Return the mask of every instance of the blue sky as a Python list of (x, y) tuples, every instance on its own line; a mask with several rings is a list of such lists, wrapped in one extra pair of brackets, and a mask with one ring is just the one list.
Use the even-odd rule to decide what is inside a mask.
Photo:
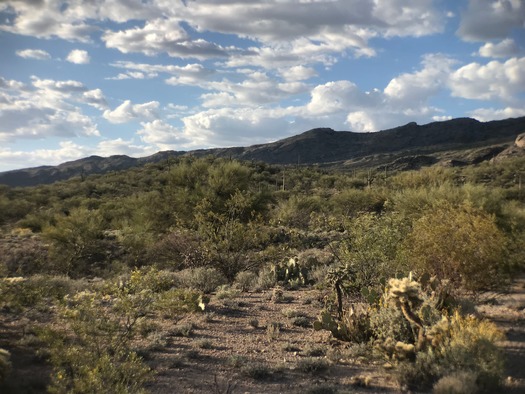
[(94, 154), (104, 156), (122, 153), (139, 158), (162, 150), (190, 150), (199, 148), (248, 145), (273, 141), (317, 127), (369, 133), (415, 121), (420, 124), (466, 116), (485, 121), (525, 115), (525, 3), (521, 0), (325, 0), (49, 0), (17, 1), (3, 0), (0, 6), (0, 171), (42, 165), (52, 165)]

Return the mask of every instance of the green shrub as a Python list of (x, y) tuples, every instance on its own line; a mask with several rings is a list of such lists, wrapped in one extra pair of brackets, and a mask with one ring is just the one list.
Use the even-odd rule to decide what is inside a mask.
[[(133, 393), (147, 393), (143, 386), (151, 374), (149, 369), (136, 354), (132, 352), (125, 354), (101, 354), (93, 355), (81, 348), (75, 347), (62, 348), (61, 355), (52, 355), (53, 362), (60, 365), (53, 370), (51, 385), (47, 388), (50, 393), (57, 394), (109, 393), (124, 394)], [(70, 375), (72, 369), (75, 376)], [(57, 360), (60, 356), (61, 360)]]
[(244, 292), (254, 290), (255, 284), (257, 280), (257, 276), (258, 275), (253, 272), (249, 271), (242, 271), (237, 274), (235, 278), (234, 285)]
[(399, 341), (407, 343), (414, 343), (415, 340), (413, 332), (409, 322), (404, 317), (400, 309), (389, 303), (385, 303), (375, 308), (372, 308), (370, 312), (370, 326), (374, 337), (382, 341), (384, 341), (390, 338), (396, 342)]
[(487, 214), (469, 205), (465, 204), (458, 208), (448, 205), (443, 205), (426, 214), (415, 222), (412, 230), (405, 242), (404, 247), (405, 253), (414, 270), (434, 275), (439, 279), (447, 279), (457, 285), (461, 285), (470, 290), (476, 290), (499, 287), (506, 278), (505, 255), (505, 237), (496, 225), (494, 217)]
[(262, 380), (266, 379), (270, 377), (272, 372), (271, 368), (265, 363), (254, 362), (250, 362), (245, 364), (241, 367), (241, 371), (243, 375), (252, 379), (258, 380)]
[(159, 295), (152, 305), (155, 310), (160, 312), (164, 317), (172, 319), (185, 314), (195, 312), (201, 312), (205, 309), (208, 299), (199, 292), (186, 289), (178, 289), (174, 288), (164, 292)]
[(173, 327), (172, 332), (171, 330), (171, 335), (181, 337), (190, 337), (193, 333), (194, 328), (193, 324), (189, 323), (180, 323)]
[(137, 330), (137, 324), (151, 303), (150, 294), (130, 294), (130, 288), (121, 284), (114, 287), (112, 293), (82, 292), (71, 297), (67, 297), (59, 309), (59, 325), (40, 331), (39, 336), (47, 346), (53, 368), (52, 381), (48, 389), (52, 393), (114, 392), (119, 393), (144, 393), (143, 385), (150, 377), (149, 368), (145, 366), (135, 352), (131, 350), (130, 343)]
[(305, 373), (320, 373), (325, 371), (328, 369), (329, 365), (327, 361), (317, 358), (308, 357), (298, 361), (297, 366), (299, 370)]
[(463, 317), (457, 312), (449, 319), (445, 318), (429, 330), (428, 336), (432, 340), (428, 348), (424, 351), (418, 352), (414, 363), (404, 363), (400, 366), (398, 378), (401, 385), (413, 389), (430, 389), (437, 380), (444, 376), (450, 375), (458, 371), (466, 371), (476, 376), (476, 383), (481, 391), (489, 393), (498, 391), (501, 385), (504, 371), (503, 354), (497, 346), (497, 342), (503, 339), (503, 335), (494, 324), (486, 321), (481, 321), (472, 316)]
[(224, 299), (232, 299), (238, 297), (241, 293), (239, 289), (236, 288), (229, 285), (222, 285), (217, 288), (217, 290), (216, 295), (217, 299), (221, 300)]
[(26, 276), (43, 272), (47, 269), (48, 257), (48, 253), (47, 248), (40, 237), (33, 235), (30, 233), (14, 236), (8, 236), (0, 241), (0, 256), (2, 256), (0, 264), (4, 266), (5, 274), (11, 276)]
[(438, 356), (431, 350), (425, 352), (418, 352), (414, 361), (405, 361), (400, 364), (397, 369), (397, 380), (403, 390), (430, 390), (438, 378), (443, 375), (443, 368)]
[(198, 267), (200, 268), (186, 269), (177, 273), (177, 278), (181, 286), (198, 290), (207, 293), (214, 292), (218, 287), (227, 283), (227, 279), (221, 272), (214, 268)]
[(457, 371), (443, 377), (437, 381), (433, 388), (433, 394), (475, 394), (480, 391), (476, 382), (477, 376), (475, 373), (467, 371)]

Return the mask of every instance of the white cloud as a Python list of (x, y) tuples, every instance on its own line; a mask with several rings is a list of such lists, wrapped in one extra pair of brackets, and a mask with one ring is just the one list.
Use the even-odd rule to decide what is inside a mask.
[(132, 104), (130, 100), (126, 100), (113, 111), (109, 110), (104, 111), (103, 117), (112, 123), (124, 123), (138, 119), (149, 119), (158, 117), (157, 111), (159, 107), (159, 102), (153, 101), (141, 104)]
[(379, 130), (379, 126), (378, 126), (374, 116), (365, 111), (356, 111), (348, 114), (346, 121), (350, 126), (352, 130), (362, 132), (374, 132)]
[(111, 64), (111, 66), (125, 69), (127, 73), (121, 73), (114, 77), (106, 79), (118, 80), (134, 78), (139, 79), (153, 78), (161, 74), (174, 75), (169, 78), (165, 82), (172, 85), (199, 85), (205, 80), (209, 78), (215, 71), (207, 68), (200, 64), (196, 63), (186, 64), (185, 66), (153, 64), (137, 63), (126, 61), (119, 61)]
[(75, 49), (71, 51), (68, 55), (66, 59), (69, 62), (76, 64), (88, 64), (90, 61), (90, 57), (87, 51)]
[[(14, 16), (7, 22), (0, 25), (0, 30), (7, 31), (17, 34), (49, 39), (55, 37), (71, 41), (88, 42), (92, 41), (90, 35), (100, 29), (95, 24), (88, 24), (94, 21), (102, 21), (109, 20), (121, 23), (131, 20), (137, 20), (158, 17), (163, 13), (160, 1), (120, 0), (68, 1), (63, 0), (45, 1), (15, 1), (7, 0), (3, 2)], [(167, 8), (176, 9), (170, 4), (166, 4)]]
[(42, 90), (50, 90), (63, 93), (68, 93), (83, 92), (87, 90), (84, 84), (78, 81), (73, 80), (59, 81), (47, 79), (42, 80), (37, 77), (33, 76), (32, 81), (32, 85)]
[(299, 66), (295, 66), (284, 68), (279, 70), (280, 75), (287, 81), (298, 81), (307, 80), (318, 75), (314, 68), (302, 66)]
[(13, 142), (19, 139), (41, 139), (52, 136), (96, 136), (100, 135), (98, 128), (91, 118), (85, 115), (77, 104), (86, 102), (82, 94), (88, 90), (81, 82), (70, 80), (66, 81), (44, 80), (32, 77), (32, 86), (27, 86), (16, 81), (7, 81), (0, 78), (0, 112), (2, 116), (2, 121), (0, 125), (0, 140), (5, 143)]
[(423, 67), (420, 71), (412, 73), (406, 73), (392, 79), (383, 92), (392, 99), (397, 101), (403, 106), (419, 102), (423, 102), (442, 88), (446, 83), (452, 67), (456, 62), (445, 55), (439, 54), (424, 55), (422, 63)]
[(483, 108), (477, 109), (471, 112), (470, 116), (478, 120), (483, 122), (488, 121), (519, 117), (525, 116), (525, 106), (518, 107), (520, 108), (512, 107), (506, 107), (501, 109), (487, 108)]
[(506, 38), (513, 28), (523, 28), (525, 25), (525, 3), (521, 0), (469, 0), (468, 9), (461, 15), (461, 23), (458, 32), (459, 36), (464, 39), (470, 41), (489, 41), (489, 40)]
[(153, 120), (155, 121), (141, 123), (143, 128), (137, 132), (143, 142), (154, 145), (158, 150), (180, 150), (182, 146), (186, 146), (191, 143), (184, 135), (182, 131), (175, 127), (161, 120)]
[(479, 51), (479, 55), (485, 57), (502, 58), (514, 56), (518, 53), (518, 47), (513, 39), (507, 38), (496, 44), (489, 42), (480, 47)]
[(119, 138), (112, 140), (106, 140), (100, 141), (97, 145), (96, 149), (93, 149), (92, 152), (97, 154), (101, 156), (124, 155), (139, 157), (152, 154), (156, 152), (156, 150), (150, 146), (140, 145), (135, 144), (134, 140), (125, 140), (121, 138)]
[(31, 151), (26, 151), (14, 150), (6, 148), (0, 148), (0, 171), (11, 169), (15, 165), (19, 168), (31, 167), (41, 165), (57, 165), (66, 161), (75, 160), (86, 156), (90, 154), (89, 150), (76, 144), (71, 141), (60, 141), (58, 149), (38, 149)]
[(442, 115), (434, 115), (436, 116), (432, 116), (432, 120), (438, 122), (445, 121), (453, 119), (453, 117), (452, 116)]
[(102, 39), (108, 48), (114, 48), (124, 53), (130, 53), (137, 52), (152, 56), (161, 53), (167, 53), (172, 57), (204, 59), (218, 57), (222, 57), (227, 55), (227, 49), (215, 44), (206, 41), (202, 39), (191, 39), (180, 25), (179, 20), (173, 19), (157, 19), (146, 22), (143, 28), (137, 27), (119, 32), (107, 31), (103, 34)]
[[(22, 2), (6, 0), (14, 17), (0, 26), (0, 30), (43, 38), (59, 37), (67, 40), (89, 42), (91, 33), (99, 31), (99, 21), (113, 21), (119, 23), (134, 21), (138, 25), (118, 31), (105, 30), (101, 38), (108, 48), (113, 48), (125, 53), (143, 53), (149, 55), (166, 53), (173, 57), (202, 59), (219, 58), (231, 58), (229, 66), (256, 65), (271, 69), (296, 66), (307, 60), (309, 64), (320, 63), (327, 65), (333, 64), (338, 57), (348, 52), (356, 56), (375, 56), (375, 50), (368, 44), (371, 37), (416, 36), (434, 34), (443, 31), (445, 15), (429, 0), (334, 0), (312, 1), (270, 0), (266, 1), (236, 0), (221, 2), (210, 0), (168, 2), (161, 0), (96, 0), (88, 2), (67, 2), (63, 0), (44, 2)], [(208, 41), (192, 33), (193, 28), (199, 33), (212, 32), (235, 35), (253, 40), (253, 47), (246, 50)]]
[(419, 37), (442, 32), (444, 28), (444, 15), (435, 8), (433, 0), (374, 0), (375, 6), (373, 16), (386, 25), (386, 28), (377, 27), (379, 31), (384, 30), (385, 36), (410, 36)]
[(525, 92), (525, 57), (521, 58), (512, 58), (504, 62), (492, 61), (484, 65), (477, 63), (471, 63), (456, 70), (450, 77), (450, 87), (453, 96), (471, 99), (484, 100), (489, 100), (494, 99), (509, 102), (514, 100), (518, 94)]
[(47, 52), (43, 50), (37, 49), (27, 49), (25, 50), (20, 50), (16, 51), (16, 55), (27, 59), (46, 60), (51, 58), (51, 55)]
[(375, 99), (360, 90), (354, 83), (344, 80), (343, 81), (329, 82), (323, 85), (319, 85), (314, 88), (311, 93), (311, 99), (306, 108), (309, 114), (316, 115), (326, 115), (344, 111), (349, 111), (351, 107), (370, 106), (370, 101)]
[(107, 102), (101, 89), (92, 89), (94, 90), (90, 90), (83, 93), (82, 98), (83, 98), (85, 103), (94, 107), (100, 110), (104, 110), (108, 107)]
[(299, 132), (305, 130), (299, 125), (292, 123), (293, 115), (299, 113), (298, 108), (275, 108), (271, 109), (263, 108), (214, 108), (182, 118), (184, 125), (183, 132), (185, 137), (192, 143), (186, 147), (227, 146), (239, 146), (265, 142), (276, 139), (290, 133), (291, 130)]

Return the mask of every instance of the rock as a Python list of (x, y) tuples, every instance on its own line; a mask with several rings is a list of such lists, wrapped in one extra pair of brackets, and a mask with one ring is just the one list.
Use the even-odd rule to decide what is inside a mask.
[(525, 150), (525, 133), (519, 135), (518, 136), (515, 141), (515, 146), (519, 148), (524, 148)]

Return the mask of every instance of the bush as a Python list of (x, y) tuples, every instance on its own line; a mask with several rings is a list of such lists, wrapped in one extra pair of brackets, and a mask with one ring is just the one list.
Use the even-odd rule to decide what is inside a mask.
[(313, 374), (323, 372), (327, 370), (329, 365), (327, 361), (321, 359), (308, 357), (303, 359), (299, 360), (297, 366), (299, 370), (305, 373)]
[(200, 268), (186, 269), (178, 272), (176, 276), (181, 286), (198, 290), (207, 293), (213, 292), (220, 286), (226, 284), (228, 282), (225, 276), (221, 272), (214, 268), (198, 267)]
[(66, 299), (59, 309), (60, 328), (50, 328), (40, 331), (39, 336), (47, 346), (53, 368), (52, 381), (47, 390), (52, 393), (75, 393), (98, 392), (127, 393), (144, 393), (143, 385), (150, 378), (150, 370), (130, 347), (130, 343), (136, 332), (137, 324), (150, 305), (151, 297), (149, 293), (133, 294), (129, 286), (118, 285), (111, 294), (104, 292), (82, 292)]
[(186, 289), (170, 289), (170, 290), (163, 292), (155, 301), (153, 305), (154, 309), (160, 312), (164, 317), (173, 319), (181, 315), (194, 312), (201, 312), (204, 310), (208, 300), (199, 293), (199, 292)]
[(15, 236), (3, 238), (0, 242), (0, 248), (1, 264), (5, 265), (6, 274), (12, 276), (25, 276), (45, 271), (49, 267), (46, 267), (47, 260), (47, 249), (39, 237), (32, 235), (26, 235), (24, 236)]
[(479, 388), (476, 382), (477, 378), (477, 374), (467, 371), (459, 371), (443, 377), (437, 381), (433, 388), (433, 394), (475, 394), (479, 392)]
[(388, 303), (376, 308), (372, 308), (370, 312), (370, 326), (374, 337), (383, 342), (390, 338), (396, 342), (399, 341), (406, 343), (414, 343), (415, 340), (413, 332), (409, 322), (404, 317), (400, 309)]
[(465, 204), (457, 208), (446, 204), (426, 214), (414, 223), (413, 228), (404, 245), (405, 253), (412, 267), (420, 272), (426, 272), (440, 279), (447, 279), (455, 284), (464, 286), (467, 290), (477, 290), (501, 286), (506, 276), (504, 261), (506, 241), (503, 234), (496, 226), (494, 217)]
[(395, 214), (379, 214), (365, 213), (347, 222), (345, 236), (339, 247), (339, 259), (351, 268), (352, 276), (349, 291), (355, 295), (359, 295), (362, 288), (379, 289), (386, 279), (395, 276), (401, 272), (407, 272), (407, 267), (398, 260), (398, 250), (408, 230), (407, 224), (403, 218)]
[(116, 245), (106, 236), (104, 220), (99, 211), (92, 211), (82, 208), (73, 209), (67, 216), (57, 216), (55, 225), (44, 227), (43, 235), (51, 244), (49, 251), (49, 259), (52, 269), (57, 273), (75, 277), (95, 275), (105, 268), (114, 255)]
[(255, 284), (257, 280), (257, 276), (254, 272), (248, 271), (242, 271), (237, 274), (235, 278), (234, 285), (244, 292), (250, 291), (254, 289)]
[(414, 363), (404, 363), (400, 366), (398, 378), (401, 385), (413, 389), (425, 390), (431, 388), (434, 383), (443, 376), (450, 375), (458, 371), (466, 371), (476, 376), (476, 383), (480, 390), (488, 393), (497, 392), (501, 385), (504, 371), (503, 355), (495, 343), (503, 339), (503, 335), (494, 324), (486, 321), (481, 321), (471, 316), (463, 317), (457, 312), (449, 319), (444, 319), (428, 331), (432, 338), (432, 344), (424, 351), (418, 352)]

